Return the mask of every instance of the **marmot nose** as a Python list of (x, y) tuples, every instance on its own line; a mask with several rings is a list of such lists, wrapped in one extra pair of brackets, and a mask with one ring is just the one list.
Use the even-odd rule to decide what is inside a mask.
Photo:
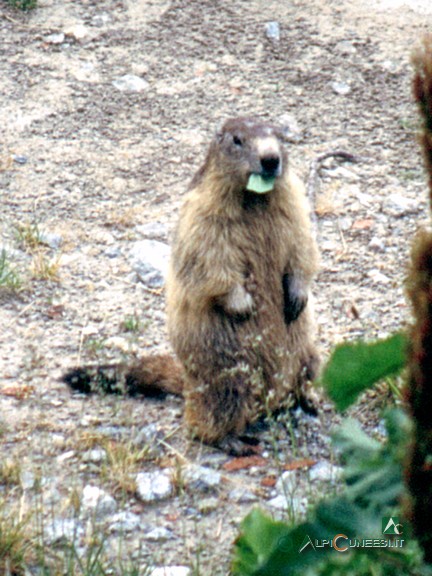
[(279, 171), (280, 161), (279, 156), (273, 155), (269, 155), (261, 158), (261, 164), (263, 175), (273, 177), (277, 176)]

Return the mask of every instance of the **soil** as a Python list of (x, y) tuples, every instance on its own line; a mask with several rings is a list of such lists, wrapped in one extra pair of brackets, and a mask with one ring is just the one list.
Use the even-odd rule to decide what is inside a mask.
[[(128, 255), (134, 242), (150, 236), (167, 243), (187, 184), (204, 157), (206, 144), (219, 123), (229, 116), (254, 115), (283, 124), (289, 133), (287, 145), (292, 165), (307, 181), (311, 164), (322, 153), (341, 150), (356, 156), (356, 163), (327, 159), (320, 170), (315, 198), (323, 265), (315, 287), (318, 336), (324, 358), (338, 341), (384, 336), (404, 326), (410, 317), (404, 286), (411, 241), (418, 227), (427, 223), (426, 184), (416, 137), (418, 119), (411, 95), (411, 51), (427, 31), (432, 13), (428, 0), (383, 1), (335, 0), (244, 1), (164, 0), (73, 1), (39, 0), (37, 9), (25, 14), (0, 3), (0, 191), (1, 197), (0, 242), (22, 282), (18, 293), (2, 288), (0, 304), (0, 411), (2, 463), (18, 462), (21, 481), (2, 490), (8, 505), (22, 514), (34, 506), (34, 491), (22, 478), (37, 477), (55, 484), (55, 512), (66, 514), (86, 484), (100, 485), (117, 499), (119, 508), (136, 512), (141, 517), (141, 528), (127, 537), (125, 551), (139, 564), (200, 566), (201, 574), (226, 574), (237, 525), (253, 505), (244, 498), (232, 498), (232, 488), (247, 489), (263, 507), (273, 492), (266, 479), (280, 472), (280, 464), (298, 458), (329, 460), (329, 429), (338, 419), (324, 400), (318, 420), (295, 415), (295, 440), (284, 427), (263, 434), (265, 466), (227, 472), (216, 492), (217, 506), (199, 506), (204, 494), (180, 489), (175, 497), (151, 507), (101, 473), (101, 466), (82, 457), (90, 448), (104, 445), (104, 438), (128, 445), (146, 425), (156, 424), (162, 439), (157, 456), (140, 463), (139, 472), (195, 462), (220, 470), (227, 456), (189, 440), (183, 426), (181, 400), (147, 401), (74, 396), (58, 379), (67, 368), (85, 361), (101, 361), (169, 349), (165, 327), (163, 291), (149, 288), (137, 278)], [(388, 400), (376, 393), (354, 411), (366, 427), (373, 429), (379, 422), (378, 408)], [(151, 525), (169, 527), (175, 537), (160, 544), (142, 537)], [(143, 79), (139, 91), (123, 90), (113, 83), (127, 74)], [(272, 38), (266, 26), (271, 20), (279, 24), (280, 38)], [(271, 444), (276, 434), (278, 450)]]

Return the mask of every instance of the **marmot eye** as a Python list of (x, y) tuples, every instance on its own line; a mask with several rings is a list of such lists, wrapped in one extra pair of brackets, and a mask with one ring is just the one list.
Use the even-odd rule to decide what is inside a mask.
[(233, 141), (236, 146), (241, 147), (243, 144), (242, 140), (237, 136), (235, 134), (233, 137)]

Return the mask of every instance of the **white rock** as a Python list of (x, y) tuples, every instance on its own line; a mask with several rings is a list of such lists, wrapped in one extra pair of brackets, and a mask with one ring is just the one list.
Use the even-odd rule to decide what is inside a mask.
[(289, 510), (296, 515), (305, 513), (307, 509), (308, 500), (304, 497), (287, 498), (286, 496), (282, 495), (278, 495), (267, 502), (269, 506), (278, 510), (282, 510), (284, 511)]
[(105, 450), (100, 448), (94, 448), (82, 454), (82, 461), (85, 462), (90, 462), (98, 464), (106, 460), (107, 458), (107, 454)]
[(298, 488), (298, 476), (296, 470), (289, 470), (282, 473), (281, 477), (277, 481), (275, 487), (278, 493), (285, 495), (285, 494), (293, 495)]
[(130, 253), (130, 258), (131, 264), (141, 281), (152, 288), (158, 288), (163, 286), (167, 274), (170, 254), (170, 249), (167, 244), (154, 240), (143, 240), (133, 244)]
[(278, 22), (276, 21), (270, 21), (265, 24), (265, 31), (267, 38), (276, 42), (280, 41), (280, 27)]
[(144, 535), (144, 539), (151, 541), (164, 541), (172, 539), (174, 538), (172, 531), (164, 527), (156, 527)]
[(391, 216), (398, 217), (402, 217), (409, 214), (418, 213), (418, 203), (400, 194), (395, 193), (389, 195), (384, 201), (382, 207), (382, 211), (387, 214)]
[(89, 30), (85, 25), (81, 24), (77, 24), (73, 25), (68, 27), (69, 28), (64, 29), (64, 34), (73, 38), (78, 41), (82, 40), (89, 35)]
[(141, 92), (149, 88), (149, 83), (144, 79), (132, 74), (127, 74), (121, 77), (120, 77), (112, 82), (113, 86), (120, 91), (125, 92)]
[(185, 486), (195, 491), (206, 492), (219, 486), (221, 482), (221, 474), (211, 468), (194, 464), (190, 464), (182, 469), (182, 475)]
[(137, 514), (127, 511), (117, 512), (111, 519), (110, 530), (112, 532), (131, 532), (139, 528), (141, 523), (141, 519)]
[(335, 81), (331, 83), (331, 87), (334, 92), (339, 95), (346, 95), (350, 93), (351, 91), (351, 87), (347, 84), (348, 83)]
[(296, 118), (291, 114), (287, 113), (282, 115), (279, 119), (278, 124), (281, 126), (284, 136), (288, 141), (296, 143), (300, 141), (302, 137), (302, 129), (298, 123)]
[(167, 566), (165, 567), (161, 567), (155, 568), (151, 571), (150, 576), (190, 576), (191, 573), (190, 568), (183, 566)]
[(58, 33), (53, 33), (48, 35), (44, 37), (44, 41), (49, 44), (57, 45), (63, 43), (65, 39), (65, 35), (62, 31)]
[(367, 275), (374, 283), (383, 284), (389, 284), (391, 281), (391, 279), (377, 269), (372, 269), (374, 270), (369, 271)]
[(95, 486), (87, 485), (83, 491), (82, 506), (84, 513), (93, 514), (98, 518), (104, 517), (114, 513), (118, 507), (113, 497), (103, 490)]
[(53, 249), (58, 249), (61, 245), (63, 241), (63, 239), (61, 235), (53, 233), (47, 232), (42, 231), (39, 235), (39, 238), (40, 242), (48, 246)]
[(173, 487), (171, 479), (171, 475), (166, 472), (154, 471), (156, 472), (147, 472), (139, 473), (136, 478), (137, 490), (137, 495), (143, 502), (153, 502), (169, 498), (173, 493)]
[(385, 251), (385, 243), (384, 239), (377, 237), (373, 237), (370, 241), (368, 245), (368, 247), (372, 250), (376, 252), (381, 252)]
[(70, 519), (54, 518), (52, 522), (47, 523), (44, 527), (44, 532), (43, 532), (45, 543), (52, 545), (57, 544), (76, 543), (77, 539), (83, 535), (83, 527), (74, 519)]
[(342, 467), (332, 464), (326, 461), (321, 461), (316, 464), (310, 468), (309, 473), (309, 477), (311, 481), (334, 482), (340, 479), (343, 471)]

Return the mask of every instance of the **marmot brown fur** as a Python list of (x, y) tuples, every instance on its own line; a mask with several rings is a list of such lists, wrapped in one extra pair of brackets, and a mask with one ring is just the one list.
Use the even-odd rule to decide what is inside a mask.
[(167, 356), (149, 356), (130, 366), (83, 368), (72, 370), (64, 378), (73, 388), (89, 392), (93, 382), (112, 392), (120, 378), (127, 392), (149, 394), (160, 391), (182, 393), (185, 399), (185, 419), (194, 435), (207, 443), (218, 444), (243, 432), (246, 426), (262, 415), (293, 404), (304, 397), (305, 386), (316, 374), (318, 360), (313, 341), (314, 327), (310, 299), (310, 288), (317, 269), (318, 252), (311, 230), (308, 207), (303, 185), (290, 169), (278, 130), (269, 124), (247, 118), (229, 119), (212, 140), (204, 163), (193, 179), (181, 210), (172, 248), (171, 264), (167, 280), (167, 314), (170, 339), (179, 362)]

